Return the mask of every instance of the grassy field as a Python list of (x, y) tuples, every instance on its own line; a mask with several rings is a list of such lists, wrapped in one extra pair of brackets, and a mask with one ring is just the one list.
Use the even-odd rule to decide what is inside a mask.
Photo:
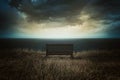
[(45, 58), (45, 53), (40, 51), (36, 51), (25, 49), (18, 49), (14, 50), (0, 50), (0, 80), (120, 80), (120, 50), (109, 50), (111, 51), (103, 50), (99, 50), (85, 51), (74, 53), (74, 59), (70, 59), (70, 57), (68, 56), (50, 56), (47, 58)]

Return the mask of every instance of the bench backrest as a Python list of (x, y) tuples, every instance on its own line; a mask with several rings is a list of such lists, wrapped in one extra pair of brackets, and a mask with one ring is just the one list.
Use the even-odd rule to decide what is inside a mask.
[(72, 55), (73, 53), (73, 44), (47, 44), (46, 47), (46, 55)]

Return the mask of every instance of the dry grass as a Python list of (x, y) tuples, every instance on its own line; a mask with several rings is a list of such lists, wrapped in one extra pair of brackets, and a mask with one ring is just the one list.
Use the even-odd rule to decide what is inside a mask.
[(17, 49), (15, 50), (0, 50), (0, 80), (120, 80), (120, 50), (113, 50), (109, 51), (105, 50), (102, 51), (98, 50), (89, 51), (85, 51), (74, 53), (74, 59), (70, 59), (69, 56), (51, 56), (47, 58), (45, 58), (45, 54), (44, 52), (31, 50), (25, 49)]

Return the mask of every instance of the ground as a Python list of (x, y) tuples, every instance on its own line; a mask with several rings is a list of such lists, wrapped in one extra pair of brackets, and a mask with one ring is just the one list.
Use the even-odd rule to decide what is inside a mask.
[(50, 56), (46, 58), (45, 56), (45, 52), (38, 51), (26, 49), (15, 49), (13, 50), (0, 50), (0, 80), (120, 80), (120, 50), (99, 50), (83, 51), (74, 53), (74, 58), (72, 59), (68, 56)]

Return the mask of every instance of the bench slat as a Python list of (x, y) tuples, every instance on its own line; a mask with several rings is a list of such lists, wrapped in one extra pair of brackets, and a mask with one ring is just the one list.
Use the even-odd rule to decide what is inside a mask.
[(46, 55), (73, 55), (73, 44), (46, 44)]

